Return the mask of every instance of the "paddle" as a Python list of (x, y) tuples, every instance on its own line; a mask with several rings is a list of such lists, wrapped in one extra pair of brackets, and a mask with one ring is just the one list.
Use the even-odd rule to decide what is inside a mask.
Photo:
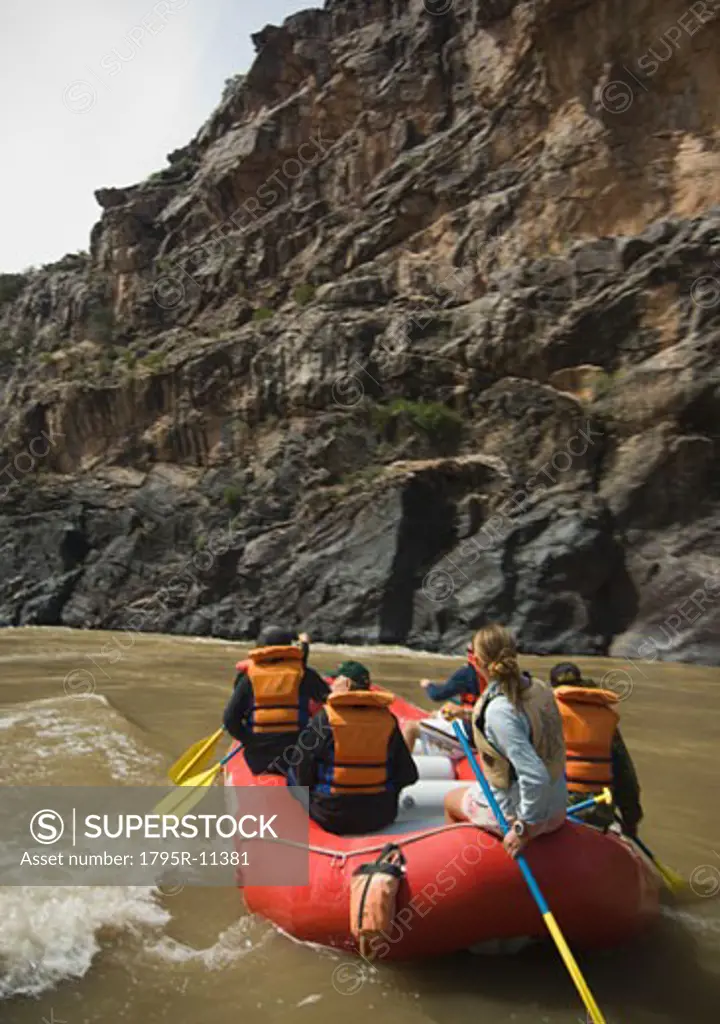
[(659, 861), (645, 844), (638, 836), (626, 835), (625, 838), (636, 844), (640, 850), (644, 853), (653, 864), (670, 891), (675, 894), (680, 894), (687, 891), (688, 886), (685, 880), (681, 875)]
[(591, 808), (600, 803), (612, 804), (613, 799), (611, 791), (606, 787), (600, 794), (568, 807), (568, 817), (573, 819), (577, 812)]
[[(665, 883), (669, 890), (675, 894), (686, 893), (688, 885), (684, 878), (675, 871), (659, 861), (639, 837), (623, 833), (624, 838), (635, 843), (653, 864)], [(598, 803), (612, 803), (612, 794), (606, 787), (600, 795), (568, 807), (568, 819), (577, 820), (582, 823), (581, 819), (575, 819), (576, 813), (589, 808)], [(616, 812), (615, 819), (622, 826), (622, 820)]]
[(225, 732), (222, 727), (209, 737), (204, 738), (198, 741), (185, 751), (171, 767), (168, 772), (168, 776), (173, 783), (180, 784), (190, 773), (192, 769), (199, 771), (207, 767), (214, 758), (215, 754), (214, 748)]
[[(524, 857), (520, 854), (516, 860), (531, 893), (539, 909), (547, 928), (578, 991), (593, 1024), (605, 1024), (605, 1020), (591, 993), (558, 925), (544, 898)], [(473, 754), (463, 729), (458, 722), (453, 722), (453, 728), (489, 805), (504, 836), (509, 830), (509, 826)]]
[(154, 809), (153, 813), (163, 816), (173, 815), (180, 817), (186, 814), (202, 800), (205, 795), (205, 790), (213, 784), (222, 767), (242, 749), (242, 745), (238, 745), (217, 764), (208, 770), (191, 777), (182, 782), (179, 787), (165, 797)]

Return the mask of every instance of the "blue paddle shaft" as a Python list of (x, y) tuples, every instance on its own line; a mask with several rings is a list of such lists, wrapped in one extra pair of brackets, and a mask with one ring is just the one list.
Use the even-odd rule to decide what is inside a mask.
[[(453, 724), (453, 728), (486, 799), (504, 835), (509, 831), (509, 825), (483, 774), (471, 749), (464, 731), (456, 720)], [(543, 917), (551, 912), (535, 880), (525, 859), (521, 854), (515, 858), (533, 897)]]
[(238, 746), (236, 747), (223, 758), (219, 763), (222, 767), (224, 765), (239, 752), (242, 750), (242, 744), (238, 744)]
[(570, 807), (569, 814), (574, 815), (578, 812), (596, 806), (598, 801), (594, 798), (589, 798)]

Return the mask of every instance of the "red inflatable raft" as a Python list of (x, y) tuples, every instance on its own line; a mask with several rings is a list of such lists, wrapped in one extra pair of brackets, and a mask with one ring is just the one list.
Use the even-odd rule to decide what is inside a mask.
[[(444, 825), (443, 794), (471, 775), (467, 762), (454, 763), (448, 758), (417, 758), (418, 763), (432, 762), (434, 778), (425, 778), (402, 793), (398, 821), (380, 832), (361, 836), (335, 836), (310, 821), (310, 881), (306, 886), (249, 886), (243, 890), (248, 910), (266, 918), (298, 940), (357, 952), (349, 930), (349, 882), (356, 867), (376, 859), (385, 844), (391, 841), (402, 847), (408, 867), (400, 892), (395, 924), (376, 951), (381, 959), (405, 960), (447, 954), (497, 941), (547, 939), (546, 928), (516, 863), (506, 854), (498, 837), (469, 825)], [(588, 826), (568, 822), (556, 833), (533, 840), (527, 850), (527, 860), (567, 940), (578, 947), (612, 946), (633, 939), (659, 915), (659, 888), (656, 874), (630, 843), (612, 833), (604, 834)], [(285, 785), (284, 780), (273, 776), (253, 777), (240, 753), (225, 766), (225, 782), (230, 786)], [(428, 713), (397, 697), (391, 709), (401, 721), (426, 718)], [(438, 762), (445, 761), (445, 770), (438, 773)]]

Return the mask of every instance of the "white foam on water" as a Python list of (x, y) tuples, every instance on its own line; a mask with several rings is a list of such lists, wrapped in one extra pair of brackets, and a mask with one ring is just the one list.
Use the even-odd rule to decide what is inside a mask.
[[(354, 654), (359, 657), (363, 655), (384, 656), (400, 656), (415, 659), (434, 659), (441, 660), (451, 658), (463, 658), (463, 653), (435, 652), (413, 649), (399, 645), (359, 644), (331, 644), (320, 642), (311, 642), (311, 653), (315, 651), (323, 653)], [(252, 641), (233, 641), (221, 638), (180, 636), (164, 636), (163, 640), (194, 644), (219, 645), (231, 648), (241, 647), (248, 648), (254, 646)]]
[[(159, 904), (157, 891), (147, 886), (57, 886), (52, 887), (10, 886), (0, 887), (0, 999), (18, 996), (36, 996), (65, 980), (84, 977), (100, 950), (103, 939), (116, 934), (150, 935), (155, 941), (172, 915)], [(14, 705), (0, 714), (3, 754), (0, 764), (0, 785), (120, 785), (145, 784), (164, 774), (164, 758), (146, 745), (142, 732), (130, 723), (100, 695), (64, 696)]]
[(381, 657), (386, 656), (400, 656), (413, 659), (435, 659), (439, 660), (463, 657), (463, 654), (456, 654), (418, 650), (396, 645), (347, 645), (341, 644), (333, 645), (321, 643), (312, 643), (311, 650), (326, 653), (336, 652), (341, 654), (370, 655)]
[(720, 919), (716, 918), (705, 917), (675, 908), (664, 906), (660, 908), (662, 915), (678, 923), (687, 929), (707, 936), (711, 933), (720, 934)]
[(139, 934), (163, 928), (171, 915), (158, 904), (153, 888), (144, 887), (19, 887), (0, 889), (0, 1000), (16, 996), (36, 996), (65, 980), (80, 978), (86, 974), (101, 947), (99, 939), (104, 934), (132, 933)]
[(312, 1005), (318, 1002), (322, 999), (322, 994), (310, 994), (295, 1004), (296, 1008), (302, 1007), (306, 1005)]
[(0, 717), (0, 731), (8, 729), (15, 725), (23, 720), (23, 715), (16, 715), (8, 714)]
[(202, 964), (207, 970), (221, 970), (230, 966), (263, 946), (272, 936), (273, 927), (261, 921), (262, 930), (258, 936), (252, 936), (247, 933), (253, 926), (254, 919), (247, 917), (237, 921), (219, 935), (217, 941), (210, 947), (197, 949), (164, 935), (152, 942), (147, 943), (144, 950), (145, 956), (153, 956), (167, 963), (180, 964), (192, 962)]
[(11, 711), (0, 715), (0, 724), (6, 756), (0, 771), (0, 782), (5, 784), (20, 781), (25, 785), (48, 785), (60, 780), (64, 785), (73, 773), (78, 784), (111, 784), (115, 782), (142, 784), (163, 779), (165, 764), (161, 755), (145, 746), (141, 735), (100, 695), (93, 694), (82, 697), (68, 696), (38, 700), (13, 706)]

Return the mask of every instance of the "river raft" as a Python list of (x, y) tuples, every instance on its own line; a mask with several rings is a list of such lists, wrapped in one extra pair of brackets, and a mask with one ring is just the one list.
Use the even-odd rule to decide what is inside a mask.
[[(237, 873), (247, 907), (296, 939), (358, 954), (350, 927), (350, 882), (355, 869), (376, 859), (387, 842), (398, 844), (406, 859), (406, 873), (400, 887), (393, 926), (374, 942), (374, 956), (383, 960), (411, 960), (450, 954), (470, 948), (517, 948), (531, 941), (547, 941), (547, 930), (516, 863), (507, 855), (498, 836), (468, 824), (445, 825), (443, 818), (443, 798), (448, 789), (472, 778), (468, 762), (435, 757), (423, 759), (429, 776), (403, 792), (397, 821), (382, 831), (366, 835), (336, 836), (310, 821), (309, 885), (298, 886), (243, 885), (242, 870)], [(630, 843), (612, 831), (605, 834), (589, 826), (568, 821), (558, 832), (532, 840), (526, 851), (527, 860), (567, 940), (577, 948), (610, 948), (638, 938), (660, 915), (660, 883), (655, 871)], [(225, 766), (225, 784), (231, 786), (284, 786), (285, 779), (275, 776), (252, 776), (241, 752)], [(401, 722), (427, 717), (427, 712), (396, 696), (391, 709)]]

